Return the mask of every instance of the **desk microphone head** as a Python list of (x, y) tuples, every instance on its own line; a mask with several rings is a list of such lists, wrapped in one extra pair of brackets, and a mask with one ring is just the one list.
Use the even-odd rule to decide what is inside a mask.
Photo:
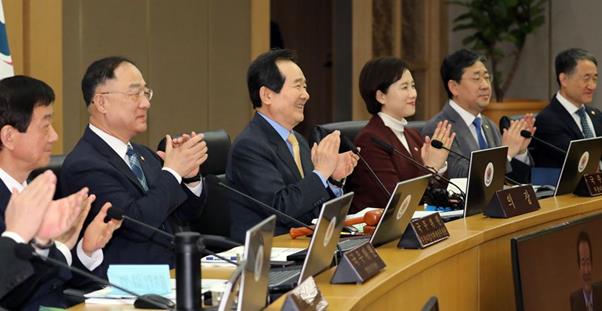
[(105, 221), (108, 217), (110, 221), (110, 219), (114, 219), (119, 220), (123, 219), (124, 211), (124, 210), (118, 207), (112, 207), (107, 210), (107, 217), (105, 217)]
[(532, 137), (531, 131), (530, 133), (528, 130), (522, 130), (520, 133), (521, 136), (528, 139)]
[(441, 141), (434, 139), (432, 140), (431, 141), (431, 146), (437, 149), (442, 149), (443, 145), (443, 143)]
[(341, 144), (343, 145), (343, 149), (348, 149), (354, 153), (354, 154), (359, 155), (359, 152), (357, 146), (346, 136), (342, 134), (340, 135), (341, 139)]

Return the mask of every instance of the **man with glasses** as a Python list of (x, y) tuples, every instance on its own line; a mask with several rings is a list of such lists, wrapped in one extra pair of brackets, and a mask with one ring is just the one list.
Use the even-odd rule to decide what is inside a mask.
[[(549, 105), (538, 114), (536, 122), (537, 131), (536, 136), (558, 147), (563, 150), (567, 150), (571, 140), (588, 138), (602, 135), (602, 111), (586, 105), (592, 102), (593, 97), (597, 84), (597, 59), (587, 50), (572, 48), (559, 53), (556, 57), (555, 62), (556, 79), (560, 89), (551, 100)], [(564, 160), (564, 155), (534, 140), (531, 146), (535, 165), (541, 167), (551, 167), (560, 168)]]
[[(174, 139), (167, 135), (166, 151), (159, 155), (142, 145), (131, 143), (131, 139), (147, 130), (147, 115), (153, 93), (146, 83), (141, 73), (131, 60), (120, 57), (108, 57), (93, 62), (88, 68), (82, 80), (82, 92), (89, 114), (89, 124), (80, 140), (65, 160), (62, 168), (60, 181), (62, 190), (69, 193), (86, 185), (97, 197), (92, 207), (87, 222), (97, 213), (104, 202), (110, 202), (115, 206), (123, 209), (126, 215), (172, 234), (175, 223), (191, 220), (199, 217), (204, 203), (203, 183), (198, 176), (199, 167), (207, 158), (207, 148), (203, 135), (193, 132)], [(104, 249), (105, 257), (102, 267), (95, 271), (104, 276), (109, 264), (168, 264), (173, 268), (175, 260), (171, 239), (127, 221)]]
[[(518, 121), (512, 121), (510, 127), (504, 130), (502, 136), (494, 122), (481, 113), (490, 102), (492, 91), (492, 76), (485, 65), (487, 61), (485, 57), (472, 51), (461, 49), (446, 57), (441, 66), (441, 77), (449, 98), (442, 111), (429, 120), (422, 132), (423, 136), (432, 136), (438, 122), (448, 120), (451, 124), (456, 137), (450, 149), (469, 158), (471, 151), (501, 146), (508, 146), (508, 152), (507, 156), (510, 163), (508, 170), (514, 179), (524, 182), (529, 182), (531, 160), (527, 150), (530, 140), (522, 137), (519, 132), (526, 129), (535, 132), (533, 115), (528, 115)], [(468, 176), (469, 162), (451, 153), (448, 158), (448, 175), (452, 178), (464, 178)]]

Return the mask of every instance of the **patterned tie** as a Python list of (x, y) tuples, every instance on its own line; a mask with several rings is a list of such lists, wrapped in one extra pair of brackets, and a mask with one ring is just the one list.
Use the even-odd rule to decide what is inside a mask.
[(128, 145), (126, 155), (129, 165), (132, 171), (135, 175), (145, 191), (148, 191), (148, 187), (147, 182), (140, 164), (137, 153), (133, 150), (133, 148), (129, 143)]
[(592, 130), (589, 126), (589, 125), (587, 121), (587, 114), (583, 105), (582, 107), (578, 109), (576, 113), (580, 117), (580, 121), (582, 129), (583, 134), (585, 138), (590, 138), (594, 137), (593, 131)]
[(485, 149), (489, 148), (488, 145), (488, 144), (483, 135), (482, 130), (481, 123), (481, 119), (480, 117), (476, 117), (473, 122), (474, 127), (475, 125), (477, 136), (477, 138), (480, 150), (481, 149)]
[(293, 132), (288, 136), (287, 140), (292, 146), (294, 160), (302, 178), (304, 177), (304, 175), (301, 161), (300, 154), (299, 144), (297, 139)]

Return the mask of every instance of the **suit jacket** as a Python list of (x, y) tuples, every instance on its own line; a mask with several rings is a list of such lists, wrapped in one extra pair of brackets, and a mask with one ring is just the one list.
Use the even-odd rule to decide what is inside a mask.
[[(391, 145), (396, 149), (419, 162), (423, 163), (421, 156), (421, 149), (424, 141), (420, 133), (412, 128), (405, 127), (404, 132), (410, 151), (409, 153), (391, 129), (385, 125), (383, 121), (378, 115), (374, 115), (356, 137), (355, 144), (361, 148), (361, 154), (371, 167), (391, 194), (399, 181), (410, 179), (427, 173), (396, 153), (390, 154), (372, 142), (372, 137), (377, 138)], [(352, 204), (352, 212), (356, 212), (366, 207), (385, 208), (389, 198), (363, 163), (358, 163), (352, 175), (348, 180), (349, 189), (355, 192)]]
[[(127, 216), (168, 232), (173, 233), (171, 222), (174, 218), (181, 222), (196, 218), (201, 214), (206, 194), (203, 192), (200, 198), (191, 193), (185, 185), (179, 184), (172, 174), (162, 169), (162, 162), (155, 152), (142, 145), (131, 144), (139, 156), (139, 161), (146, 178), (149, 188), (146, 192), (124, 160), (107, 144), (88, 127), (74, 149), (66, 158), (62, 167), (60, 181), (62, 193), (73, 193), (85, 186), (97, 197), (86, 220), (85, 225), (90, 223), (105, 202), (111, 202), (113, 206), (122, 208)], [(175, 256), (171, 240), (131, 222), (125, 220), (121, 228), (114, 233), (112, 238), (104, 249), (104, 260), (101, 266), (95, 269), (94, 273), (104, 277), (109, 264), (169, 264), (172, 268), (175, 264)]]
[[(571, 311), (586, 311), (585, 299), (581, 288), (571, 294), (570, 299)], [(593, 291), (592, 296), (594, 310), (597, 311), (602, 310), (602, 284), (593, 284), (592, 291)]]
[[(439, 121), (448, 120), (452, 125), (452, 130), (457, 134), (451, 148), (454, 151), (469, 158), (472, 151), (480, 149), (478, 143), (472, 134), (469, 128), (459, 114), (451, 107), (449, 103), (446, 103), (441, 111), (430, 120), (426, 124), (422, 131), (423, 136), (432, 136)], [(468, 178), (469, 162), (459, 157), (451, 152), (448, 157), (448, 169), (447, 173), (450, 178)], [(530, 166), (513, 158), (509, 165), (507, 165), (507, 175), (516, 180), (522, 182), (530, 183)], [(501, 146), (501, 137), (499, 129), (492, 120), (483, 115), (482, 122), (483, 132), (490, 147), (496, 147)]]
[[(285, 141), (281, 138), (273, 127), (259, 114), (255, 114), (252, 120), (234, 142), (230, 150), (226, 171), (227, 181), (233, 187), (307, 224), (314, 218), (318, 216), (322, 204), (333, 197), (331, 192), (324, 187), (318, 175), (312, 172), (314, 168), (311, 159), (310, 149), (306, 141), (300, 134), (295, 132), (296, 137), (299, 142), (302, 165), (305, 177), (302, 178)], [(272, 214), (254, 203), (237, 195), (232, 195), (230, 199), (231, 228), (232, 238), (239, 241), (244, 241), (245, 231)], [(275, 234), (284, 234), (292, 227), (298, 227), (298, 225), (278, 217)]]
[[(584, 138), (583, 134), (573, 118), (557, 99), (555, 95), (551, 100), (549, 105), (547, 106), (537, 115), (535, 124), (537, 128), (535, 136), (558, 147), (563, 150), (567, 150), (571, 140), (582, 139)], [(532, 140), (530, 146), (533, 157), (535, 162), (535, 166), (542, 167), (555, 167), (560, 168), (564, 161), (565, 155), (541, 143), (536, 140)], [(600, 110), (586, 106), (587, 113), (592, 121), (597, 136), (602, 136), (602, 113)]]
[[(2, 238), (2, 244), (6, 247), (11, 247), (8, 251), (1, 250), (0, 258), (12, 261), (15, 265), (5, 266), (0, 273), (2, 280), (0, 284), (0, 296), (0, 306), (8, 309), (31, 310), (38, 310), (40, 305), (59, 307), (67, 307), (66, 302), (63, 298), (62, 292), (64, 283), (71, 278), (71, 272), (66, 269), (58, 268), (34, 258), (28, 262), (15, 258), (13, 248), (16, 243), (8, 238)], [(4, 232), (6, 228), (4, 215), (11, 195), (11, 193), (4, 183), (0, 181), (0, 232)], [(49, 251), (48, 256), (66, 263), (65, 257), (56, 247), (52, 247)], [(6, 276), (7, 283), (3, 282)], [(25, 269), (20, 272), (21, 268)]]

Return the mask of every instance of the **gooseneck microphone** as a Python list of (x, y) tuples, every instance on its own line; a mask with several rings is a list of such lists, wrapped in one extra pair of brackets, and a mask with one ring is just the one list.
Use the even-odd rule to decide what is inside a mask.
[[(448, 151), (451, 153), (456, 155), (462, 159), (466, 160), (470, 165), (470, 159), (467, 157), (444, 146), (442, 142), (438, 140), (432, 140), (430, 145), (437, 149), (443, 149)], [(515, 180), (505, 175), (504, 176), (505, 180), (506, 180), (515, 185), (522, 185), (522, 183)], [(526, 132), (530, 134), (530, 132), (526, 131)], [(522, 131), (521, 134), (522, 136)]]
[(521, 136), (528, 139), (532, 138), (541, 143), (547, 146), (552, 149), (557, 151), (563, 154), (564, 155), (566, 155), (566, 151), (565, 151), (558, 147), (548, 142), (533, 135), (532, 134), (532, 133), (526, 130), (522, 130), (520, 133)]
[(465, 199), (465, 192), (458, 186), (447, 178), (443, 176), (437, 172), (432, 168), (426, 166), (409, 156), (404, 154), (395, 148), (391, 145), (375, 137), (371, 137), (372, 142), (386, 152), (390, 154), (396, 154), (410, 161), (413, 165), (430, 173), (434, 176), (436, 180), (440, 182), (442, 180), (452, 185), (459, 191), (461, 196)]
[(45, 262), (47, 262), (55, 266), (69, 270), (84, 277), (104, 285), (116, 288), (130, 295), (134, 296), (137, 300), (141, 300), (155, 308), (173, 310), (176, 305), (170, 300), (158, 295), (140, 295), (121, 286), (111, 283), (105, 279), (104, 279), (78, 268), (70, 266), (59, 260), (53, 258), (40, 255), (30, 245), (19, 243), (14, 246), (15, 255), (19, 258), (23, 260), (29, 261), (34, 258), (37, 258)]
[(293, 217), (290, 216), (274, 208), (267, 204), (256, 199), (245, 193), (227, 185), (220, 181), (216, 176), (212, 175), (208, 175), (204, 177), (207, 181), (218, 185), (225, 189), (226, 189), (242, 197), (243, 197), (259, 206), (265, 210), (272, 213), (277, 215), (277, 216), (287, 220), (294, 223), (299, 226), (309, 229), (313, 232), (314, 229), (310, 226)]

